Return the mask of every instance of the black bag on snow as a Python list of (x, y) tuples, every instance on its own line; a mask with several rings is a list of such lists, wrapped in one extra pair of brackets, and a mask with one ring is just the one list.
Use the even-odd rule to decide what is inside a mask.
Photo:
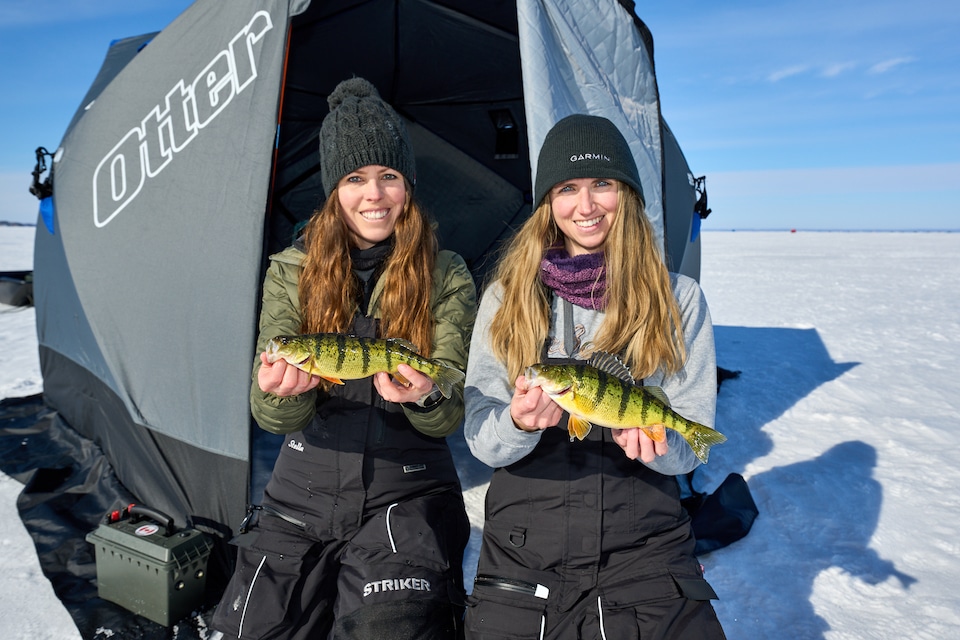
[(707, 494), (694, 492), (691, 497), (683, 500), (683, 504), (692, 518), (692, 526), (696, 540), (695, 553), (699, 555), (724, 547), (746, 536), (759, 512), (744, 478), (739, 473), (730, 473), (712, 494)]

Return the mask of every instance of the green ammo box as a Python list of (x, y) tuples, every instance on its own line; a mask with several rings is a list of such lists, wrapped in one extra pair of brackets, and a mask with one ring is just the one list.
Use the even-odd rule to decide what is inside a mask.
[[(127, 509), (132, 517), (100, 524), (96, 530), (87, 534), (86, 540), (95, 546), (98, 594), (102, 599), (110, 601), (164, 626), (171, 626), (198, 608), (203, 603), (208, 559), (213, 543), (204, 533), (193, 529), (175, 530), (171, 519), (160, 512), (134, 505)], [(136, 516), (146, 514), (150, 520), (143, 520)]]

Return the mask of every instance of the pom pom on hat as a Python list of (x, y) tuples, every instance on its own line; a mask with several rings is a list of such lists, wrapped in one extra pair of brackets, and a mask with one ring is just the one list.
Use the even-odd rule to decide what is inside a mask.
[(414, 154), (404, 122), (393, 108), (381, 99), (376, 87), (365, 79), (356, 77), (344, 81), (337, 85), (328, 97), (330, 111), (323, 121), (319, 135), (322, 184), (327, 197), (333, 192), (341, 178), (359, 168), (369, 165), (381, 165), (395, 170), (401, 174), (413, 185), (416, 179)]
[(379, 93), (373, 84), (363, 78), (355, 77), (343, 81), (336, 86), (333, 91), (328, 97), (328, 104), (331, 112), (338, 108), (344, 101), (353, 98), (359, 99), (368, 98), (373, 98), (380, 99)]

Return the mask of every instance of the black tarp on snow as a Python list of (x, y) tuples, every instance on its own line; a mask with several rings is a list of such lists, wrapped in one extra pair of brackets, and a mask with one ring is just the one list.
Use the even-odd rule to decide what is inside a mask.
[[(699, 219), (693, 209), (699, 193), (678, 145), (660, 115), (651, 36), (628, 0), (530, 0), (479, 2), (471, 0), (199, 0), (160, 33), (118, 41), (69, 126), (52, 160), (53, 197), (42, 202), (36, 238), (34, 291), (44, 392), (41, 406), (23, 409), (41, 425), (34, 443), (84, 442), (78, 457), (97, 460), (70, 465), (68, 456), (57, 454), (57, 474), (38, 468), (48, 505), (56, 503), (58, 478), (63, 492), (100, 493), (74, 502), (65, 513), (21, 507), (35, 540), (72, 536), (69, 553), (41, 555), (48, 576), (73, 575), (90, 590), (90, 549), (78, 541), (111, 509), (135, 500), (171, 515), (178, 527), (193, 526), (214, 535), (219, 543), (211, 557), (210, 601), (231, 560), (226, 540), (242, 519), (261, 451), (251, 420), (247, 400), (264, 257), (290, 243), (295, 224), (309, 216), (319, 197), (318, 127), (327, 110), (326, 96), (339, 81), (355, 75), (369, 78), (407, 120), (417, 155), (417, 194), (439, 223), (443, 245), (461, 253), (481, 280), (491, 252), (529, 212), (534, 150), (553, 123), (574, 111), (609, 116), (625, 133), (639, 165), (650, 215), (672, 269), (699, 276)], [(90, 636), (106, 614), (72, 611), (84, 636)], [(89, 464), (104, 473), (96, 483), (77, 470)], [(175, 633), (193, 633), (203, 626), (203, 615)], [(134, 624), (112, 609), (114, 630)], [(21, 414), (18, 428), (33, 429)]]

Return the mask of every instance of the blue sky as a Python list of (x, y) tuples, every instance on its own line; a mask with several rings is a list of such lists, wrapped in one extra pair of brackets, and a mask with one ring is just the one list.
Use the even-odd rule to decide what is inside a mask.
[[(705, 224), (706, 229), (960, 229), (960, 37), (960, 4), (953, 0), (892, 1), (802, 0), (664, 0), (637, 3), (639, 14), (653, 32), (662, 109), (695, 175), (706, 175), (712, 215)], [(35, 221), (37, 201), (27, 192), (36, 146), (54, 149), (101, 64), (110, 40), (162, 29), (191, 3), (187, 0), (98, 0), (4, 0), (0, 8), (0, 53), (8, 62), (0, 67), (0, 220)]]

